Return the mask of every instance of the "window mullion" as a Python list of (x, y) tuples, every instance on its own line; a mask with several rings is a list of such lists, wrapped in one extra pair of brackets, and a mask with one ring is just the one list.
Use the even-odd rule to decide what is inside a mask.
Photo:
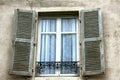
[[(56, 62), (60, 62), (61, 60), (61, 19), (59, 18), (57, 18), (57, 23), (56, 27), (57, 25), (56, 36)], [(56, 70), (56, 74), (58, 74), (59, 76), (60, 72), (60, 68), (59, 68), (57, 69)]]

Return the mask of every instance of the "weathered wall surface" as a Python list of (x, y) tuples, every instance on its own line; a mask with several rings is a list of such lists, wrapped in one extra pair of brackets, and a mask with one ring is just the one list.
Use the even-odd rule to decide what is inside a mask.
[[(103, 13), (103, 27), (104, 31), (105, 49), (105, 54), (106, 60), (105, 58), (106, 66), (106, 74), (102, 76), (98, 76), (87, 79), (90, 80), (120, 80), (120, 7), (120, 0), (0, 0), (0, 80), (28, 80), (23, 77), (16, 76), (12, 76), (8, 74), (9, 67), (10, 51), (11, 42), (12, 36), (11, 38), (12, 33), (13, 21), (13, 17), (14, 9), (18, 8), (23, 9), (29, 9), (27, 10), (34, 9), (38, 10), (43, 7), (49, 8), (47, 7), (81, 7), (85, 9), (91, 9), (98, 8), (98, 7), (102, 9)], [(36, 78), (36, 80), (83, 80), (78, 77), (74, 78), (55, 77), (53, 78), (45, 77), (47, 78), (42, 78), (40, 79)]]

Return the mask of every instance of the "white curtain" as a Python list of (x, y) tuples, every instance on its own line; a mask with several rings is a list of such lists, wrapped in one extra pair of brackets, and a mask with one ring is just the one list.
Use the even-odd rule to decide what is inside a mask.
[(41, 32), (56, 32), (56, 19), (52, 19), (54, 18), (49, 19), (45, 18), (47, 19), (43, 19), (39, 22), (41, 22)]
[[(71, 67), (72, 63), (70, 63), (77, 60), (77, 54), (76, 50), (77, 52), (76, 43), (76, 33), (72, 33), (74, 34), (62, 34), (62, 38), (61, 43), (62, 41), (61, 45), (62, 43), (61, 50), (62, 48), (61, 52), (62, 50), (61, 54), (62, 54), (61, 60), (63, 63), (62, 62), (63, 65), (61, 69), (61, 73), (64, 74), (70, 74), (75, 73), (75, 69), (73, 67), (72, 65)], [(68, 18), (64, 19), (62, 19), (61, 23), (62, 27), (61, 25), (62, 29), (62, 32), (76, 32), (76, 19), (72, 18), (74, 19)], [(69, 66), (64, 66), (66, 64)]]
[[(40, 53), (40, 61), (42, 62), (55, 62), (56, 58), (56, 35), (54, 34), (41, 34), (41, 38)], [(77, 55), (76, 40), (76, 33), (72, 33), (74, 34), (61, 34), (61, 62), (65, 62), (76, 61), (77, 59)], [(61, 32), (76, 32), (76, 19), (74, 18), (65, 18), (61, 19)], [(41, 32), (56, 32), (56, 19), (51, 18), (51, 19), (49, 18), (45, 18), (47, 19), (43, 19), (40, 21), (41, 25), (40, 23), (41, 28)], [(55, 72), (55, 66), (50, 66), (47, 64), (46, 63), (44, 64), (49, 66), (43, 66), (43, 67), (40, 72), (42, 74), (54, 74)], [(75, 69), (70, 66), (61, 66), (61, 73), (64, 74), (70, 74), (75, 73)], [(58, 44), (57, 46), (59, 46)], [(53, 63), (49, 63), (51, 64)], [(52, 64), (54, 65), (54, 63)]]
[[(54, 74), (55, 72), (55, 68), (54, 64), (56, 63), (54, 63), (56, 59), (55, 60), (56, 54), (55, 56), (56, 50), (56, 35), (54, 34), (42, 34), (41, 37), (41, 44), (40, 49), (41, 47), (40, 52), (41, 50), (40, 55), (40, 61), (45, 63), (42, 64), (46, 66), (43, 66), (42, 71), (41, 69), (41, 74)], [(56, 30), (56, 20), (54, 19), (42, 19), (41, 24), (41, 32), (55, 32)], [(52, 66), (49, 66), (50, 65)]]

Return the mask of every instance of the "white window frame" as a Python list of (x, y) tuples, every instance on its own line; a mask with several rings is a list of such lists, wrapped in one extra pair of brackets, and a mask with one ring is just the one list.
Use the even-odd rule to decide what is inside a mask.
[[(41, 35), (44, 34), (55, 34), (56, 36), (56, 54), (57, 52), (56, 58), (56, 62), (60, 62), (61, 60), (61, 35), (64, 34), (76, 34), (76, 39), (77, 37), (76, 41), (77, 39), (76, 47), (77, 45), (77, 62), (78, 62), (77, 66), (79, 66), (80, 62), (80, 55), (79, 51), (80, 53), (79, 40), (79, 29), (80, 31), (79, 26), (79, 18), (74, 16), (66, 17), (56, 17), (52, 16), (54, 17), (41, 17), (39, 18), (38, 16), (38, 38), (37, 51), (37, 55), (40, 55), (40, 47), (41, 43), (40, 45), (41, 41)], [(40, 28), (41, 20), (42, 19), (44, 18), (55, 18), (56, 20), (56, 32), (41, 32), (41, 26)], [(76, 18), (76, 32), (61, 32), (61, 19), (64, 18)], [(50, 76), (48, 77), (57, 76), (78, 76), (79, 75), (79, 71), (78, 70), (78, 74), (60, 74), (60, 68), (56, 70), (55, 69), (55, 74), (40, 74), (35, 76)], [(37, 61), (41, 60), (40, 59), (40, 56), (37, 56)], [(60, 47), (58, 47), (59, 44)]]

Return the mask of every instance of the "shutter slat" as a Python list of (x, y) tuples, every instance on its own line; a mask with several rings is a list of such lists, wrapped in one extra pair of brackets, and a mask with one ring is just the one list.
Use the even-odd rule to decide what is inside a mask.
[(32, 63), (33, 51), (33, 47), (34, 33), (34, 29), (35, 17), (35, 13), (32, 11), (21, 10), (17, 9), (16, 11), (15, 9), (15, 19), (14, 34), (14, 39), (12, 51), (12, 59), (10, 71), (10, 74), (20, 75), (27, 76), (31, 76), (32, 74)]
[(84, 25), (85, 31), (84, 29), (85, 34), (85, 38), (94, 37), (98, 37), (99, 35), (99, 27), (97, 27), (98, 25), (98, 12), (96, 11), (92, 11), (94, 12), (85, 12), (84, 15)]
[(103, 37), (102, 28), (101, 23), (102, 25), (101, 16), (100, 9), (95, 9), (97, 10), (84, 10), (80, 13), (82, 14), (81, 27), (82, 27), (81, 32), (82, 40), (81, 38), (82, 46), (81, 44), (82, 48), (81, 46), (82, 55), (83, 63), (82, 61), (83, 69), (83, 76), (87, 76), (94, 75), (102, 74), (104, 71), (104, 57), (100, 57), (103, 56), (104, 52), (103, 47)]
[[(91, 71), (97, 70), (95, 69), (101, 70), (101, 66), (100, 55), (100, 50), (99, 41), (95, 42), (96, 41), (89, 41), (91, 42), (86, 42), (85, 45), (85, 59), (86, 57), (85, 61), (85, 65), (86, 65), (85, 69), (86, 71), (90, 71), (93, 70)], [(99, 66), (98, 67), (98, 65), (99, 65)]]
[(32, 22), (32, 16), (33, 14), (28, 12), (24, 13), (26, 12), (19, 12), (18, 15), (17, 27), (18, 25), (17, 30), (16, 38), (20, 38), (31, 39), (31, 35), (32, 27), (31, 28)]

